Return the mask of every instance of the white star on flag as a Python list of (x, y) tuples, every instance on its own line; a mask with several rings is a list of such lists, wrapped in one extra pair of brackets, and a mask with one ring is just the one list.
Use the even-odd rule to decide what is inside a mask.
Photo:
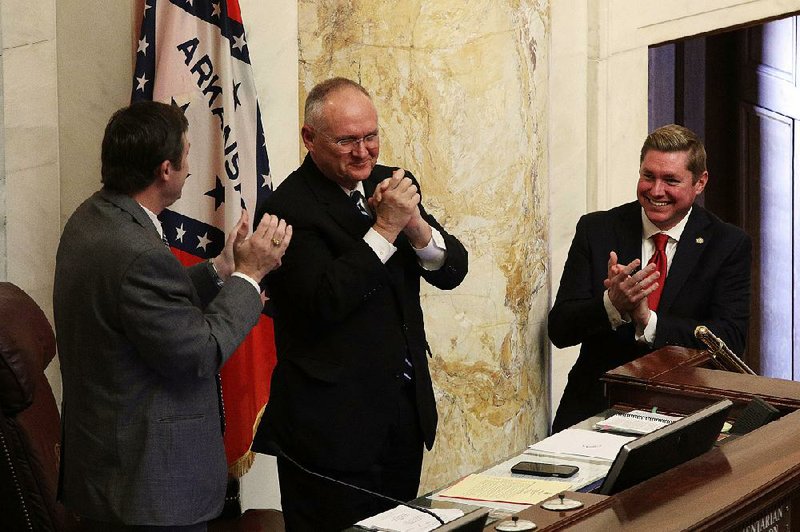
[(137, 91), (138, 90), (144, 91), (145, 86), (149, 81), (144, 74), (141, 77), (137, 77), (136, 79), (138, 83), (137, 87)]
[(183, 238), (186, 232), (183, 226), (183, 224), (180, 225), (180, 226), (176, 228), (176, 240), (182, 242), (183, 242)]
[(233, 48), (237, 49), (241, 51), (246, 46), (246, 42), (245, 41), (244, 36), (235, 36), (234, 34), (233, 39), (234, 41)]
[(142, 38), (142, 39), (138, 41), (138, 46), (137, 53), (142, 52), (145, 56), (146, 54), (146, 50), (149, 45), (147, 42), (146, 38)]
[(213, 7), (212, 16), (220, 17), (221, 13), (221, 8), (219, 3), (213, 3)]
[(207, 233), (206, 233), (202, 236), (198, 236), (198, 243), (197, 248), (201, 248), (205, 250), (206, 246), (211, 242), (211, 240), (207, 238)]

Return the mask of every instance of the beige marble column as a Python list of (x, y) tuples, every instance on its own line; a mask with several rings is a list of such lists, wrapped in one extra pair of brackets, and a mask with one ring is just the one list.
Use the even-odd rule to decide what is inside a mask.
[(470, 250), (470, 272), (463, 285), (448, 293), (425, 287), (422, 294), (429, 339), (434, 356), (431, 363), (440, 417), (437, 444), (426, 457), (421, 491), (432, 489), (504, 456), (545, 435), (548, 421), (545, 356), (547, 343), (545, 323), (548, 302), (547, 257), (547, 53), (549, 25), (548, 0), (404, 1), (361, 1), (300, 0), (299, 11), (301, 102), (312, 85), (335, 74), (358, 80), (372, 93), (379, 111), (382, 142), (381, 163), (406, 167), (420, 179), (425, 206)]
[(17, 285), (28, 293), (43, 309), (46, 315), (51, 319), (52, 274), (55, 256), (55, 244), (59, 235), (58, 118), (56, 76), (56, 51), (55, 0), (33, 0), (29, 2), (0, 2), (2, 13), (2, 39), (3, 171), (5, 179), (3, 184), (5, 244), (2, 256), (4, 279)]

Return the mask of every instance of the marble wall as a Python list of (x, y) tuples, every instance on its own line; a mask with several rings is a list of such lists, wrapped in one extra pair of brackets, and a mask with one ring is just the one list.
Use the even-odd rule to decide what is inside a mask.
[[(0, 280), (7, 278), (6, 267), (7, 260), (6, 239), (6, 220), (7, 218), (6, 212), (5, 160), (4, 162), (5, 155), (4, 128), (0, 128)], [(0, 124), (4, 123), (4, 108), (3, 69), (0, 67)], [(0, 43), (2, 43), (2, 31), (3, 11), (0, 5)], [(3, 46), (0, 46), (0, 65), (2, 65), (3, 53)]]
[(516, 450), (546, 434), (548, 424), (545, 316), (548, 308), (547, 249), (547, 91), (549, 7), (548, 0), (452, 2), (448, 0), (347, 2), (301, 0), (299, 4), (300, 80), (301, 102), (314, 83), (335, 75), (356, 79), (372, 93), (380, 116), (381, 163), (409, 168), (420, 180), (425, 206), (470, 250), (470, 272), (462, 286), (451, 292), (423, 289), (427, 331), (434, 356), (431, 363), (440, 416), (440, 426), (434, 451), (426, 456), (421, 492), (441, 485)]
[[(2, 26), (2, 100), (2, 114), (0, 190), (0, 280), (11, 281), (25, 290), (43, 309), (51, 322), (52, 273), (55, 261), (55, 252), (60, 232), (59, 215), (58, 113), (57, 96), (55, 0), (31, 0), (27, 2), (3, 0), (0, 4), (0, 22)], [(48, 367), (47, 376), (58, 381), (58, 363)]]
[(5, 1), (1, 3), (2, 16), (3, 154), (3, 225), (4, 233), (3, 278), (12, 281), (27, 291), (45, 310), (50, 318), (49, 303), (52, 291), (52, 277), (40, 273), (52, 271), (59, 228), (58, 141), (58, 116), (57, 109), (55, 0), (33, 0), (29, 2)]

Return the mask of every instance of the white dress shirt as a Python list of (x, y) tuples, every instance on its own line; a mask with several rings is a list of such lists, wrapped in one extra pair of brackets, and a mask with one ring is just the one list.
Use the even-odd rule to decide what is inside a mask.
[[(669, 236), (665, 251), (667, 258), (667, 275), (671, 266), (676, 249), (691, 213), (691, 208), (678, 224), (666, 231), (662, 231), (648, 219), (643, 209), (641, 210), (642, 226), (641, 263), (645, 266), (655, 251), (655, 246), (651, 238), (655, 233), (663, 232)], [(621, 325), (630, 322), (631, 318), (627, 314), (623, 315), (612, 305), (606, 289), (603, 297), (604, 305), (611, 325), (614, 330)], [(637, 326), (636, 337), (637, 341), (652, 345), (655, 339), (656, 326), (658, 317), (656, 311), (650, 310), (650, 315), (647, 326), (641, 331)], [(666, 282), (663, 278), (658, 282)]]
[[(429, 271), (435, 271), (442, 267), (446, 258), (446, 245), (442, 235), (436, 228), (431, 227), (432, 235), (431, 239), (425, 247), (419, 249), (412, 247), (417, 255), (417, 259), (421, 267)], [(389, 242), (379, 233), (375, 229), (371, 227), (364, 236), (363, 239), (375, 253), (381, 262), (385, 264), (397, 250), (396, 246)], [(340, 188), (349, 196), (351, 192), (356, 190), (360, 192), (363, 198), (365, 198), (363, 184), (360, 180), (352, 190), (342, 187)], [(364, 204), (367, 200), (363, 199), (362, 206), (369, 212), (369, 206)]]

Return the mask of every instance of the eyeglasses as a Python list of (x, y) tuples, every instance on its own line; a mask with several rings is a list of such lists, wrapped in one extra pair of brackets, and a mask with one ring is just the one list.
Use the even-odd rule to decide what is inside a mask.
[(318, 133), (329, 140), (341, 151), (346, 153), (351, 151), (362, 143), (367, 148), (375, 148), (379, 143), (379, 133), (372, 133), (359, 138), (353, 137), (347, 137), (339, 139), (335, 139), (320, 132)]

